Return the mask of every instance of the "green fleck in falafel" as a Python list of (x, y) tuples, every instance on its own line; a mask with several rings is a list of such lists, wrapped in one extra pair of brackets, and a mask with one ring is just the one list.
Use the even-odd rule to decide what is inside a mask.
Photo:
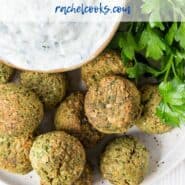
[(77, 137), (84, 145), (84, 146), (89, 148), (95, 146), (104, 136), (105, 135), (101, 133), (92, 127), (87, 120), (86, 116), (84, 114), (84, 96), (81, 92), (77, 92), (72, 94), (63, 101), (57, 111), (55, 118), (55, 126), (57, 130), (62, 130), (67, 132)]
[(119, 54), (114, 51), (109, 50), (104, 52), (98, 57), (95, 60), (90, 62), (82, 67), (81, 74), (82, 72), (82, 78), (88, 87), (89, 87), (95, 84), (104, 77), (110, 75), (115, 75), (113, 74), (120, 75), (124, 75), (126, 74), (126, 70), (120, 57)]
[(31, 164), (29, 158), (29, 154), (33, 141), (31, 137), (20, 136), (16, 137), (8, 137), (4, 136), (6, 137), (0, 137), (0, 168), (7, 171), (14, 173), (23, 174), (25, 174), (31, 171), (32, 169)]
[(0, 84), (3, 84), (9, 81), (12, 76), (14, 72), (14, 69), (2, 63), (1, 62), (0, 60)]
[[(93, 181), (93, 176), (92, 171), (89, 165), (87, 163), (82, 174), (78, 180), (73, 183), (73, 185), (92, 185)], [(41, 180), (41, 185), (52, 185), (52, 184), (47, 182), (43, 182), (43, 180)]]
[(123, 133), (127, 131), (127, 130), (132, 124), (135, 120), (139, 118), (141, 110), (140, 103), (140, 94), (136, 87), (133, 83), (128, 80), (118, 76), (110, 76), (104, 78), (96, 85), (90, 87), (86, 95), (85, 100), (85, 110), (88, 120), (95, 128), (101, 132), (110, 134), (113, 133)]
[(20, 75), (20, 83), (24, 86), (34, 91), (39, 97), (43, 103), (44, 103), (45, 107), (49, 109), (54, 107), (59, 103), (60, 103), (65, 96), (66, 95), (66, 91), (67, 85), (66, 78), (65, 74), (50, 74), (34, 72), (22, 72)]
[(158, 87), (154, 85), (147, 85), (143, 87), (141, 91), (142, 93), (142, 94), (143, 113), (140, 119), (136, 121), (136, 125), (144, 132), (148, 133), (149, 134), (160, 134), (165, 133), (171, 130), (172, 128), (161, 121), (160, 118), (157, 117), (156, 113), (156, 109), (159, 104), (161, 100), (160, 93), (159, 95)]
[(117, 185), (139, 185), (143, 180), (144, 176), (147, 172), (148, 166), (149, 155), (145, 147), (135, 139), (134, 138), (125, 136), (126, 137), (116, 139), (109, 144), (108, 145), (105, 150), (105, 151), (102, 156), (100, 166), (103, 177), (104, 178), (110, 181), (112, 184)]
[(81, 175), (84, 169), (86, 161), (85, 152), (83, 147), (79, 141), (74, 137), (69, 135), (64, 132), (57, 131), (55, 132), (51, 132), (40, 136), (36, 138), (31, 149), (30, 154), (30, 158), (33, 169), (39, 174), (43, 182), (51, 183), (53, 185), (70, 185), (78, 179)]
[(10, 83), (8, 84), (0, 84), (0, 136), (12, 136), (27, 135), (32, 134), (32, 133), (38, 126), (42, 120), (43, 116), (43, 106), (42, 104), (35, 94), (27, 89), (19, 85), (18, 85)]

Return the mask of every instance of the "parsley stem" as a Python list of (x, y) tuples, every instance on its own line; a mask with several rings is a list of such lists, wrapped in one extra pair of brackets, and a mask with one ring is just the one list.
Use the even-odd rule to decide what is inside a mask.
[(164, 78), (164, 82), (167, 82), (169, 75), (170, 72), (172, 67), (173, 61), (173, 55), (171, 55), (167, 65), (167, 71)]
[(129, 32), (131, 33), (134, 25), (132, 22), (128, 31)]
[(178, 78), (178, 76), (176, 72), (174, 63), (172, 63), (172, 70), (174, 74), (175, 77)]

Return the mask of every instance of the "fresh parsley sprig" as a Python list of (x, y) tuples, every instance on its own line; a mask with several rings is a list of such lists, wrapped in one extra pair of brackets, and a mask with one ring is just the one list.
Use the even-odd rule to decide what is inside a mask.
[(117, 33), (110, 46), (115, 49), (120, 50), (122, 60), (125, 66), (127, 66), (127, 71), (128, 77), (137, 81), (144, 76), (150, 76), (156, 78), (160, 83), (159, 87), (159, 91), (161, 95), (162, 99), (160, 104), (157, 108), (156, 113), (166, 124), (173, 126), (178, 126), (185, 122), (185, 23), (161, 23), (163, 22), (154, 24), (148, 23), (128, 23), (128, 31), (121, 31)]

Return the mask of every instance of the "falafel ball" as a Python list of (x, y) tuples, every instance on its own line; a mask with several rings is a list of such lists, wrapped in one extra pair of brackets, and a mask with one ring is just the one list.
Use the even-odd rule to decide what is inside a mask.
[(17, 137), (10, 137), (4, 136), (6, 137), (0, 137), (0, 168), (7, 171), (14, 173), (23, 174), (25, 174), (31, 171), (32, 169), (31, 164), (29, 158), (29, 154), (33, 141), (32, 137), (19, 136)]
[(56, 185), (60, 184), (65, 185), (70, 185), (78, 179), (81, 175), (84, 169), (86, 161), (85, 152), (83, 147), (81, 143), (74, 137), (69, 135), (64, 132), (60, 131), (54, 131), (56, 132), (51, 132), (40, 136), (36, 138), (31, 149), (30, 154), (30, 158), (33, 169), (39, 174), (43, 182), (51, 183), (52, 185)]
[[(93, 176), (91, 168), (87, 163), (82, 174), (78, 180), (73, 183), (73, 185), (92, 185), (93, 181)], [(43, 182), (45, 181), (41, 180), (41, 185), (52, 185), (52, 184), (48, 182)]]
[(1, 62), (0, 60), (0, 84), (3, 84), (8, 82), (12, 76), (14, 72), (14, 69), (2, 63)]
[(118, 138), (114, 140), (106, 147), (105, 151), (102, 156), (100, 166), (101, 172), (104, 178), (110, 181), (112, 184), (117, 185), (139, 185), (143, 180), (148, 168), (149, 155), (147, 150), (143, 144), (139, 143), (136, 139), (131, 137), (126, 136), (122, 138)]
[(128, 80), (118, 76), (110, 76), (104, 78), (96, 85), (90, 87), (86, 95), (85, 100), (85, 110), (88, 120), (95, 128), (101, 132), (109, 134), (114, 133), (123, 133), (127, 131), (127, 130), (132, 124), (135, 120), (139, 118), (141, 110), (140, 101), (140, 94), (136, 87), (133, 83)]
[(146, 85), (141, 89), (142, 95), (143, 112), (142, 115), (139, 120), (136, 121), (136, 125), (144, 132), (150, 134), (160, 134), (165, 133), (171, 130), (173, 128), (168, 125), (162, 122), (160, 118), (156, 116), (156, 109), (159, 104), (161, 100), (161, 97), (159, 93), (158, 88), (156, 85)]
[(10, 83), (6, 84), (0, 84), (0, 136), (12, 136), (27, 135), (32, 134), (32, 133), (38, 126), (42, 120), (43, 116), (43, 105), (35, 94), (27, 89), (19, 85), (18, 85)]
[(40, 99), (44, 104), (46, 108), (51, 109), (49, 108), (53, 108), (59, 103), (60, 103), (65, 96), (66, 94), (67, 83), (65, 74), (52, 74), (33, 72), (22, 72), (20, 75), (20, 83), (27, 88), (34, 91), (39, 97)]
[(82, 174), (80, 177), (73, 185), (92, 185), (93, 181), (93, 176), (91, 167), (87, 164), (86, 165)]
[(81, 72), (83, 81), (86, 83), (87, 87), (89, 87), (95, 84), (99, 81), (104, 77), (110, 75), (125, 75), (126, 73), (126, 69), (124, 66), (119, 54), (117, 52), (110, 50), (106, 51), (105, 51), (99, 56), (94, 60), (83, 66)]
[(61, 104), (57, 111), (55, 118), (55, 126), (57, 130), (62, 130), (67, 132), (73, 135), (79, 139), (83, 144), (85, 147), (90, 148), (96, 145), (104, 136), (105, 135), (101, 133), (92, 127), (92, 126), (88, 121), (85, 115), (84, 114), (84, 96), (83, 94), (79, 92), (74, 92), (76, 93), (73, 93), (64, 100)]

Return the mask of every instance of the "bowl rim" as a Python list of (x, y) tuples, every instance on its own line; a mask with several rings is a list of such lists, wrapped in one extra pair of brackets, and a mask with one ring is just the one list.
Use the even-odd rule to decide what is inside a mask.
[(102, 53), (104, 49), (105, 49), (112, 39), (117, 31), (121, 22), (119, 21), (115, 21), (115, 25), (113, 27), (111, 32), (107, 38), (101, 45), (101, 46), (96, 49), (96, 51), (89, 56), (88, 59), (85, 60), (79, 64), (77, 64), (67, 68), (62, 68), (51, 70), (36, 70), (26, 69), (11, 63), (8, 61), (1, 58), (0, 59), (0, 63), (3, 63), (8, 66), (21, 71), (39, 72), (42, 73), (59, 73), (71, 71), (81, 68), (84, 65), (90, 62), (95, 59), (98, 55)]

